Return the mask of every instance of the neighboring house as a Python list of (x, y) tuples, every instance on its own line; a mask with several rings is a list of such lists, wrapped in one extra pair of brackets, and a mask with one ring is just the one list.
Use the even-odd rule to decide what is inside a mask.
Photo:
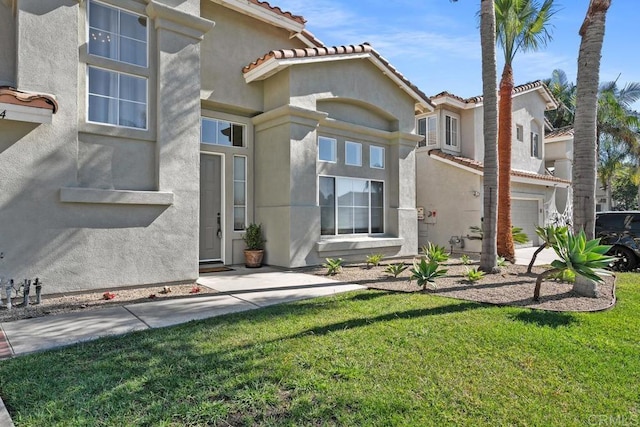
[[(470, 231), (470, 226), (481, 226), (483, 211), (483, 152), (483, 97), (465, 99), (443, 92), (430, 98), (436, 108), (433, 113), (417, 114), (417, 132), (424, 137), (417, 150), (417, 200), (419, 212), (424, 211), (424, 216), (419, 219), (419, 246), (431, 242), (461, 251), (480, 252), (481, 244)], [(546, 169), (547, 151), (544, 137), (545, 129), (544, 110), (557, 108), (557, 101), (542, 82), (536, 81), (515, 87), (513, 93), (513, 129), (511, 182), (512, 186), (512, 222), (514, 226), (521, 227), (535, 246), (539, 242), (534, 228), (549, 221), (557, 214), (553, 208), (556, 202), (557, 189), (567, 189), (570, 185), (570, 175), (553, 176)], [(556, 162), (570, 161), (569, 157), (557, 156)]]
[(305, 19), (258, 0), (3, 0), (0, 4), (0, 85), (7, 85), (0, 93), (0, 249), (5, 255), (0, 271), (9, 278), (42, 278), (48, 292), (195, 280), (200, 260), (242, 264), (243, 232), (248, 222), (262, 223), (266, 236), (266, 263), (290, 268), (320, 263), (327, 257), (358, 257), (380, 252), (392, 256), (415, 254), (418, 246), (415, 193), (415, 111), (433, 112), (430, 100), (367, 44), (327, 48), (305, 29)]

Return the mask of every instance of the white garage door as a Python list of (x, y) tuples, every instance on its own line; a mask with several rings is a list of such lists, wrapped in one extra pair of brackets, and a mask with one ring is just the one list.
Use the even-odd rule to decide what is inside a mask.
[(538, 200), (528, 200), (512, 199), (512, 226), (522, 228), (524, 233), (526, 233), (534, 247), (538, 245), (538, 237), (535, 231), (535, 227), (539, 225), (539, 215)]

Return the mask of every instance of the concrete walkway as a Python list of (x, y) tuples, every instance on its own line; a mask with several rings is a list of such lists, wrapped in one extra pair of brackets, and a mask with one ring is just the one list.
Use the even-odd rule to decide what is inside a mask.
[(259, 269), (249, 269), (234, 265), (233, 271), (205, 274), (197, 280), (198, 284), (215, 290), (220, 293), (192, 297), (128, 305), (1, 323), (0, 342), (4, 333), (5, 350), (0, 359), (56, 348), (108, 336), (125, 334), (133, 331), (164, 327), (201, 319), (309, 298), (332, 295), (337, 293), (366, 288), (358, 285), (343, 284), (327, 278), (266, 267)]

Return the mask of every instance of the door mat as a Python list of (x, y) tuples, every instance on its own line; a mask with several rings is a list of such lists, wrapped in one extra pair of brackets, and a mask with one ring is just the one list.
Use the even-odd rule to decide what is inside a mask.
[(213, 266), (201, 265), (199, 269), (199, 273), (211, 273), (218, 272), (233, 271), (233, 269), (225, 266), (216, 265), (218, 266)]

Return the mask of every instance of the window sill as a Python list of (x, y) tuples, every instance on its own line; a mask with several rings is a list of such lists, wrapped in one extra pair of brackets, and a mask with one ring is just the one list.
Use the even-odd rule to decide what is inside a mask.
[(79, 188), (65, 187), (60, 189), (60, 201), (64, 203), (112, 204), (137, 205), (152, 205), (169, 206), (173, 204), (174, 194), (170, 192), (146, 191), (120, 190), (113, 190), (89, 188)]
[(395, 247), (401, 247), (404, 243), (404, 238), (386, 237), (370, 237), (354, 237), (331, 239), (323, 240), (316, 243), (316, 249), (319, 253), (328, 252), (333, 252), (353, 250), (371, 250)]

